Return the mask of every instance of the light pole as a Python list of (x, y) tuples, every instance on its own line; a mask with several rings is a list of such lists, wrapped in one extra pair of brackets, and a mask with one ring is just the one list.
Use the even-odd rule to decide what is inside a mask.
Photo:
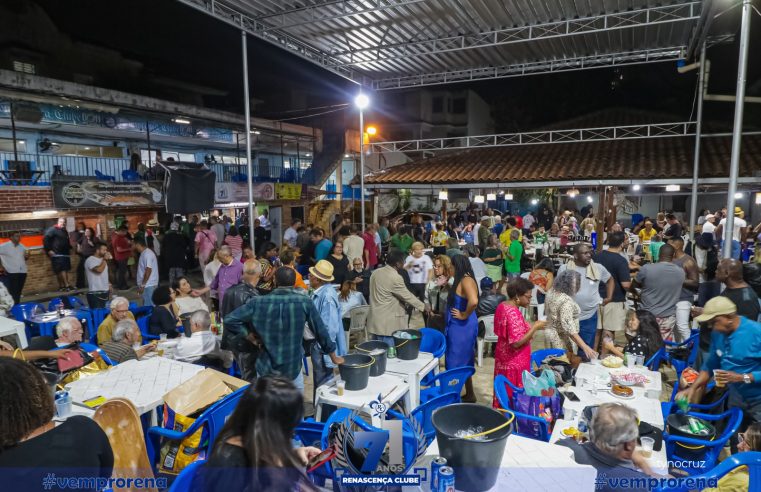
[(364, 147), (364, 129), (363, 112), (369, 105), (370, 101), (368, 96), (362, 93), (360, 93), (355, 99), (355, 103), (359, 111), (360, 146), (360, 185), (361, 191), (360, 195), (361, 205), (361, 223), (362, 231), (366, 230), (365, 211), (365, 198), (364, 175), (365, 162)]

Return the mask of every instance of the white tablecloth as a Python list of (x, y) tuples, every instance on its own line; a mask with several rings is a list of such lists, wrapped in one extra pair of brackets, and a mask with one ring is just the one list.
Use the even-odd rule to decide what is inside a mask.
[(662, 380), (660, 372), (651, 371), (643, 366), (630, 368), (624, 367), (612, 369), (599, 364), (587, 363), (579, 364), (576, 374), (577, 385), (580, 379), (586, 380), (586, 384), (581, 387), (589, 390), (593, 381), (596, 377), (599, 384), (610, 382), (610, 372), (634, 372), (646, 376), (650, 381), (643, 386), (634, 386), (644, 392), (648, 398), (659, 400), (662, 389)]
[[(511, 434), (507, 440), (497, 481), (490, 491), (513, 491), (592, 492), (595, 488), (596, 470), (591, 466), (577, 464), (573, 459), (573, 453), (571, 449)], [(430, 467), (431, 460), (440, 453), (435, 439), (428, 449), (425, 455), (414, 468)], [(422, 488), (429, 491), (427, 482)]]
[(322, 414), (322, 405), (329, 404), (341, 408), (346, 408), (359, 410), (371, 416), (373, 425), (377, 427), (381, 426), (382, 415), (376, 415), (369, 405), (372, 401), (377, 401), (379, 396), (388, 409), (403, 398), (408, 409), (411, 404), (409, 393), (408, 377), (387, 373), (377, 377), (370, 377), (367, 387), (363, 390), (357, 391), (345, 390), (342, 396), (338, 396), (335, 379), (317, 388), (315, 400), (316, 411), (315, 420), (320, 421)]
[(26, 336), (25, 327), (24, 323), (10, 318), (0, 317), (0, 337), (14, 335), (18, 337), (19, 348), (26, 348), (28, 344)]
[(160, 357), (155, 357), (147, 360), (129, 360), (111, 368), (107, 371), (73, 382), (66, 386), (74, 402), (82, 403), (86, 400), (99, 396), (110, 398), (122, 397), (130, 400), (135, 406), (139, 414), (151, 411), (163, 403), (163, 396), (204, 369), (204, 367)]

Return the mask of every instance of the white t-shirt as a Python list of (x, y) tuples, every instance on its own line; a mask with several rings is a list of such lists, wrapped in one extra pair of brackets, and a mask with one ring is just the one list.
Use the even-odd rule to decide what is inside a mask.
[[(740, 233), (741, 229), (747, 228), (747, 222), (743, 219), (738, 217), (734, 217), (733, 226), (733, 230), (732, 239), (739, 242), (741, 234)], [(726, 228), (726, 218), (722, 218), (720, 223), (724, 231)], [(724, 236), (726, 236), (726, 232), (724, 232)]]
[(159, 275), (156, 255), (153, 251), (147, 248), (141, 253), (138, 263), (137, 274), (137, 284), (141, 286), (146, 268), (150, 268), (151, 270), (149, 277), (144, 287), (157, 286), (159, 283)]
[(4, 269), (9, 273), (27, 273), (27, 267), (25, 259), (25, 253), (26, 249), (20, 242), (18, 246), (16, 246), (10, 241), (8, 241), (0, 246), (0, 260)]
[(298, 232), (292, 227), (286, 229), (283, 239), (285, 243), (294, 248), (296, 247), (296, 241), (298, 236)]
[(716, 226), (712, 223), (713, 222), (707, 221), (703, 223), (702, 228), (702, 233), (707, 233), (714, 234)]
[(412, 264), (412, 266), (407, 269), (410, 279), (410, 283), (415, 284), (426, 284), (429, 279), (429, 273), (433, 268), (433, 263), (431, 259), (428, 255), (423, 254), (420, 258), (416, 258), (410, 254), (406, 259), (405, 266)]
[(535, 224), (535, 218), (530, 214), (526, 214), (523, 218), (523, 223), (524, 229), (529, 229), (531, 225)]
[(93, 255), (87, 258), (85, 262), (85, 272), (88, 285), (88, 289), (90, 292), (103, 291), (109, 291), (109, 278), (107, 261), (105, 267), (101, 273), (97, 273), (91, 269), (99, 266), (103, 262), (103, 258), (99, 258)]

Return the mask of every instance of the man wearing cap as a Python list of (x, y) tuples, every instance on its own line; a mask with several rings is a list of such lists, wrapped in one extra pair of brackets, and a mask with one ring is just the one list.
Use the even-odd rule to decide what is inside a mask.
[[(336, 354), (342, 356), (347, 353), (346, 340), (341, 319), (341, 310), (336, 288), (330, 283), (334, 280), (332, 264), (326, 260), (320, 260), (309, 270), (310, 287), (315, 289), (312, 298), (315, 307), (326, 327), (331, 340), (336, 346)], [(313, 365), (313, 376), (315, 389), (329, 380), (333, 372), (334, 365), (328, 356), (324, 355), (318, 344), (313, 342), (310, 346), (310, 353)]]
[[(744, 219), (744, 212), (740, 206), (734, 208), (734, 216), (732, 236), (732, 240), (731, 257), (739, 260), (741, 255), (741, 244), (744, 242), (747, 225), (747, 223)], [(721, 246), (723, 249), (726, 236), (724, 230), (726, 226), (726, 217), (721, 219), (720, 223), (715, 230), (716, 239), (721, 239)]]
[(507, 300), (505, 296), (499, 293), (495, 287), (493, 280), (489, 277), (483, 277), (480, 282), (481, 294), (479, 297), (476, 312), (478, 317), (494, 315), (499, 304)]
[(707, 359), (703, 363), (699, 376), (691, 387), (679, 393), (676, 397), (685, 396), (692, 401), (696, 391), (702, 390), (713, 376), (718, 386), (727, 385), (729, 389), (728, 408), (737, 407), (742, 409), (746, 420), (753, 422), (761, 422), (761, 324), (738, 315), (736, 305), (726, 297), (718, 296), (707, 302), (703, 310), (703, 314), (695, 318), (698, 323), (709, 322), (712, 326), (711, 343)]

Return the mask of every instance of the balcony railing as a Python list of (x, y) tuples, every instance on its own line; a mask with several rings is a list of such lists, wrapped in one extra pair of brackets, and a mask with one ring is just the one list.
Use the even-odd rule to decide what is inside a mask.
[[(106, 176), (113, 177), (117, 181), (124, 181), (123, 172), (130, 170), (130, 159), (122, 158), (98, 158), (45, 154), (31, 154), (19, 153), (16, 159), (13, 153), (5, 152), (0, 152), (0, 171), (6, 171), (15, 167), (11, 164), (14, 160), (28, 162), (28, 168), (32, 173), (36, 185), (49, 185), (53, 174), (59, 172), (66, 176), (86, 176), (91, 177)], [(308, 170), (286, 168), (279, 166), (270, 165), (255, 170), (253, 179), (257, 182), (271, 181), (293, 183), (309, 182), (312, 173)], [(226, 163), (212, 163), (208, 166), (216, 172), (216, 182), (247, 182), (246, 166)], [(10, 173), (5, 184), (31, 184), (31, 180), (14, 180)]]

